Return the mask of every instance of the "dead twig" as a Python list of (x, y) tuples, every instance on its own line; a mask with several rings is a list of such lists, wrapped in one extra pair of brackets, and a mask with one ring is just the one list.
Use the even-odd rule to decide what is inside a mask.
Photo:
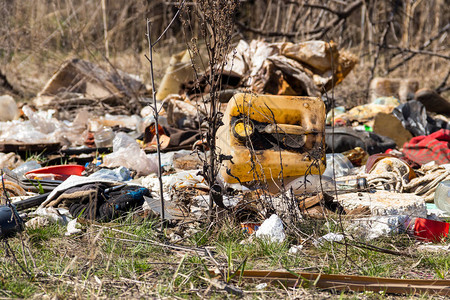
[[(370, 250), (382, 253), (390, 254), (400, 256), (404, 256), (413, 258), (417, 258), (417, 256), (413, 254), (382, 248), (362, 242), (354, 241), (351, 243), (347, 243), (347, 245), (355, 247), (362, 249)], [(336, 241), (333, 242), (343, 245), (344, 245), (344, 243)]]
[[(450, 30), (450, 23), (448, 23), (448, 24), (438, 31), (439, 32), (424, 43), (419, 47), (418, 51), (421, 51), (430, 46), (432, 42), (439, 38), (443, 33), (449, 30)], [(385, 73), (386, 75), (393, 71), (404, 64), (418, 54), (416, 53), (411, 53), (411, 54), (404, 58), (403, 60), (387, 70), (386, 71)]]
[[(302, 5), (306, 7), (325, 10), (334, 14), (336, 16), (328, 22), (325, 26), (302, 33), (306, 35), (311, 39), (320, 39), (324, 37), (327, 33), (330, 30), (337, 27), (338, 25), (346, 19), (363, 4), (363, 0), (359, 0), (349, 4), (347, 8), (341, 11), (336, 11), (326, 6), (319, 5), (313, 4), (303, 4), (293, 1), (289, 1), (288, 4), (293, 4)], [(249, 32), (267, 37), (281, 37), (294, 38), (299, 36), (301, 32), (290, 32), (270, 31), (266, 31), (250, 27), (239, 21), (236, 21), (236, 25), (240, 27), (243, 30)]]
[[(150, 72), (152, 88), (153, 98), (153, 107), (152, 107), (154, 115), (155, 123), (156, 145), (157, 149), (158, 167), (158, 174), (160, 194), (161, 218), (164, 221), (165, 217), (165, 210), (163, 190), (162, 176), (161, 155), (161, 150), (159, 128), (159, 113), (157, 108), (156, 93), (156, 89), (154, 80), (153, 63), (153, 44), (151, 40), (151, 23), (149, 19), (147, 19), (147, 36), (149, 47), (149, 58), (146, 56), (150, 64)], [(162, 226), (164, 226), (164, 222), (163, 221)]]
[(430, 51), (423, 50), (419, 50), (404, 48), (396, 46), (390, 45), (385, 45), (384, 48), (398, 50), (402, 52), (407, 52), (417, 54), (421, 54), (430, 56), (434, 56), (450, 60), (450, 56)]
[(450, 89), (450, 87), (448, 86), (446, 86), (448, 80), (450, 76), (450, 69), (447, 73), (447, 74), (439, 86), (435, 89), (436, 93), (440, 94), (445, 91)]
[(386, 23), (385, 27), (381, 36), (379, 44), (377, 46), (376, 53), (374, 59), (373, 64), (370, 70), (370, 76), (367, 82), (366, 93), (366, 98), (368, 98), (369, 94), (369, 89), (370, 83), (374, 77), (375, 73), (375, 71), (379, 57), (381, 48), (384, 48), (386, 43), (386, 39), (389, 27), (389, 24), (392, 20), (392, 14), (390, 20)]

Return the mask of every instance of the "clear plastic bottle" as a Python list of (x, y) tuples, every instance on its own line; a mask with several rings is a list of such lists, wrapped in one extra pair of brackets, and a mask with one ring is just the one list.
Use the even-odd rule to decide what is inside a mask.
[(41, 165), (34, 160), (29, 160), (18, 167), (12, 170), (16, 175), (21, 176), (30, 171), (41, 168)]
[(435, 192), (434, 201), (435, 204), (437, 208), (450, 214), (450, 181), (446, 180), (448, 181), (442, 181), (438, 186)]
[[(336, 153), (334, 154), (326, 154), (326, 159), (327, 163), (325, 171), (322, 175), (328, 177), (333, 178), (333, 174), (336, 178), (348, 175), (350, 171), (354, 166), (353, 165), (347, 157), (340, 153)], [(334, 168), (334, 173), (333, 171)]]

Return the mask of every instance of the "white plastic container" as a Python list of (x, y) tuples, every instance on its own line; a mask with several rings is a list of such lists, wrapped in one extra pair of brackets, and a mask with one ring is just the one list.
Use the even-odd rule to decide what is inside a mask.
[(450, 181), (442, 181), (438, 186), (435, 192), (434, 201), (435, 204), (437, 208), (450, 214)]

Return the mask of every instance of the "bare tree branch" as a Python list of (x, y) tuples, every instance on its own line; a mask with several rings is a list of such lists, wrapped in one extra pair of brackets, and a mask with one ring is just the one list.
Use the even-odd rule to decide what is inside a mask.
[(447, 74), (439, 86), (435, 89), (436, 93), (440, 94), (445, 91), (449, 90), (450, 88), (449, 86), (446, 86), (446, 84), (450, 76), (450, 69), (447, 73)]
[[(428, 47), (432, 42), (440, 37), (442, 33), (443, 33), (450, 29), (450, 23), (449, 23), (440, 30), (438, 32), (435, 36), (432, 37), (423, 44), (418, 50), (421, 51)], [(386, 75), (401, 66), (406, 62), (413, 58), (413, 57), (417, 55), (417, 53), (412, 53), (409, 55), (400, 62), (395, 65), (387, 70), (386, 73)]]
[(434, 52), (430, 51), (422, 50), (417, 50), (405, 48), (403, 48), (396, 46), (391, 45), (387, 45), (383, 47), (387, 49), (394, 49), (398, 50), (402, 52), (407, 52), (417, 54), (421, 54), (425, 55), (434, 56), (450, 60), (450, 56)]
[[(328, 7), (320, 5), (307, 4), (303, 4), (303, 6), (312, 8), (321, 9), (328, 11), (336, 15), (328, 24), (323, 27), (306, 32), (303, 34), (310, 35), (309, 38), (323, 38), (328, 31), (337, 26), (344, 20), (348, 18), (351, 14), (363, 4), (363, 0), (358, 0), (348, 5), (348, 6), (345, 10), (341, 11), (337, 11), (333, 10)], [(236, 20), (236, 24), (243, 30), (256, 34), (268, 37), (284, 37), (293, 38), (299, 36), (301, 32), (289, 32), (267, 31), (257, 29), (246, 25), (242, 22)], [(299, 3), (294, 1), (290, 1), (289, 4), (295, 4), (302, 5)]]

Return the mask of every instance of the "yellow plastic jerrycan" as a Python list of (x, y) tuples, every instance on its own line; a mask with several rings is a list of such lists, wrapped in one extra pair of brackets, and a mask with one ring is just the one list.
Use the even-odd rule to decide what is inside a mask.
[(223, 124), (217, 132), (217, 143), (218, 153), (228, 156), (232, 160), (224, 160), (220, 172), (225, 181), (229, 183), (246, 182), (257, 180), (267, 180), (302, 176), (306, 174), (320, 174), (325, 170), (325, 107), (323, 101), (316, 97), (285, 96), (245, 94), (234, 95), (229, 102), (223, 118)]

